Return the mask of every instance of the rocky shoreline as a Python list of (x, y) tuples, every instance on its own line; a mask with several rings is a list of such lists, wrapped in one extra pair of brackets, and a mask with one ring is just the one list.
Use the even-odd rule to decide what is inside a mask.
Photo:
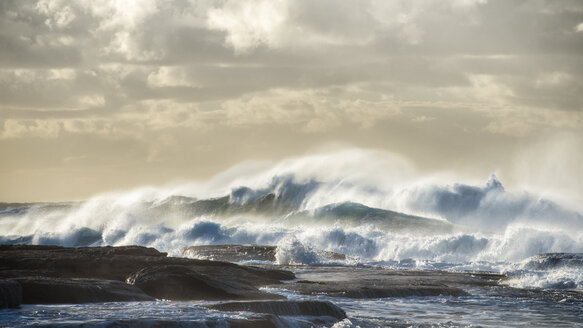
[(317, 320), (337, 321), (346, 317), (343, 310), (329, 302), (311, 301), (301, 302), (287, 301), (283, 296), (262, 291), (257, 287), (269, 285), (277, 285), (295, 278), (293, 272), (279, 269), (239, 265), (227, 262), (170, 257), (152, 248), (134, 246), (112, 247), (91, 247), (71, 248), (52, 246), (15, 245), (0, 245), (0, 308), (13, 308), (25, 304), (70, 304), (102, 302), (152, 301), (159, 299), (178, 301), (230, 301), (212, 305), (208, 308), (223, 311), (246, 311), (258, 314), (246, 320), (231, 320), (230, 327), (278, 327), (278, 315), (293, 315), (310, 316)]
[(249, 300), (282, 298), (277, 295), (262, 292), (256, 287), (271, 284), (279, 284), (283, 280), (290, 280), (296, 278), (292, 272), (283, 270), (244, 266), (226, 262), (169, 257), (165, 254), (152, 248), (133, 246), (111, 247), (92, 247), (70, 248), (54, 246), (0, 245), (0, 275), (2, 290), (13, 291), (2, 295), (15, 295), (2, 304), (18, 304), (18, 288), (21, 288), (21, 304), (77, 303), (125, 301), (140, 301), (157, 299), (178, 300), (197, 300), (232, 299)]
[[(441, 296), (462, 297), (472, 294), (521, 295), (528, 292), (530, 297), (551, 298), (561, 297), (582, 298), (580, 293), (555, 295), (544, 291), (528, 291), (510, 288), (501, 283), (507, 277), (498, 274), (386, 269), (370, 267), (314, 266), (240, 265), (224, 261), (255, 260), (261, 262), (272, 258), (276, 250), (271, 246), (222, 245), (214, 246), (189, 247), (182, 254), (198, 254), (206, 258), (210, 253), (215, 260), (171, 257), (154, 249), (139, 246), (70, 248), (54, 246), (14, 245), (0, 245), (0, 308), (13, 308), (25, 304), (72, 304), (102, 302), (119, 302), (168, 300), (173, 301), (202, 301), (202, 306), (219, 311), (252, 313), (247, 319), (228, 322), (233, 327), (281, 327), (280, 316), (300, 316), (310, 318), (311, 322), (331, 324), (347, 317), (345, 311), (333, 303), (316, 299), (322, 296), (360, 299), (417, 296), (426, 297)], [(306, 296), (303, 300), (287, 300), (278, 289)], [(330, 253), (330, 258), (340, 258), (340, 254)]]

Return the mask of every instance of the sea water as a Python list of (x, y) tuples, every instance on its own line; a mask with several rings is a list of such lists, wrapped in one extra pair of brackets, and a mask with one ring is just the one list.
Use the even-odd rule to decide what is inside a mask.
[[(63, 203), (1, 204), (0, 209), (0, 243), (17, 243), (71, 246), (138, 245), (153, 247), (172, 256), (183, 256), (181, 250), (188, 246), (222, 244), (277, 245), (275, 264), (312, 266), (329, 265), (350, 267), (369, 266), (408, 269), (493, 272), (506, 274), (509, 278), (504, 283), (513, 288), (583, 292), (583, 216), (580, 208), (527, 190), (507, 190), (496, 176), (492, 175), (480, 183), (465, 183), (450, 179), (417, 175), (398, 158), (384, 157), (356, 150), (337, 154), (312, 156), (291, 160), (268, 166), (254, 164), (234, 168), (206, 182), (160, 188), (150, 188), (100, 195), (84, 201)], [(390, 325), (397, 326), (571, 326), (583, 323), (581, 302), (571, 299), (541, 299), (475, 295), (466, 297), (399, 298), (364, 300), (329, 299), (347, 311), (349, 319), (337, 324), (348, 326)], [(23, 305), (21, 309), (1, 311), (1, 325), (92, 323), (121, 320), (148, 319), (147, 315), (186, 322), (207, 321), (220, 325), (222, 313), (206, 310), (193, 302), (140, 302), (129, 305), (116, 303), (81, 305)], [(346, 254), (343, 260), (330, 258), (326, 252)]]
[[(335, 327), (535, 327), (574, 327), (583, 325), (583, 302), (579, 301), (552, 302), (537, 300), (482, 296), (446, 297), (408, 297), (402, 298), (352, 299), (318, 296), (317, 299), (331, 301), (345, 310), (348, 318), (333, 325)], [(205, 302), (184, 302), (159, 301), (155, 302), (103, 303), (44, 305), (23, 305), (18, 309), (1, 310), (0, 327), (72, 327), (83, 326), (116, 327), (229, 327), (228, 319), (252, 318), (257, 314), (242, 312), (221, 312), (207, 309), (202, 306)], [(305, 327), (308, 320), (302, 317), (282, 316), (281, 327)], [(280, 292), (291, 299), (303, 299), (314, 298), (287, 292)]]

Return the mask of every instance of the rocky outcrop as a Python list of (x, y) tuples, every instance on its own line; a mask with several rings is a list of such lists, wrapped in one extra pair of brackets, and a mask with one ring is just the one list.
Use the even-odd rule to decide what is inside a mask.
[[(411, 285), (391, 286), (374, 288), (363, 286), (353, 286), (336, 288), (329, 285), (325, 288), (315, 288), (319, 291), (321, 291), (327, 295), (334, 297), (341, 297), (361, 299), (364, 298), (375, 298), (398, 297), (407, 297), (416, 296), (420, 297), (431, 296), (468, 296), (469, 294), (462, 289), (454, 287), (444, 286), (421, 286)], [(313, 294), (315, 291), (311, 288), (309, 294)], [(301, 292), (306, 293), (306, 289), (302, 289)]]
[(188, 266), (174, 265), (168, 265), (164, 266), (157, 266), (144, 268), (133, 274), (128, 277), (126, 282), (139, 288), (149, 295), (160, 299), (179, 300), (205, 300), (250, 299), (277, 299), (282, 297), (278, 295), (261, 292), (255, 287), (251, 285), (231, 280), (219, 280), (198, 272), (193, 268)]
[(55, 246), (16, 245), (0, 245), (0, 278), (6, 278), (36, 275), (48, 277), (71, 278), (88, 278), (125, 281), (129, 275), (147, 267), (167, 265), (178, 265), (191, 266), (201, 273), (211, 275), (217, 279), (231, 280), (257, 286), (278, 283), (282, 280), (292, 280), (295, 276), (291, 271), (245, 266), (224, 262), (205, 260), (169, 257), (164, 253), (151, 248), (136, 246), (110, 247), (112, 246), (70, 248)]
[(11, 308), (18, 307), (22, 302), (22, 287), (17, 281), (13, 280), (0, 280), (0, 309), (5, 308)]
[[(241, 328), (266, 328), (289, 327), (286, 323), (283, 323), (280, 319), (273, 315), (264, 314), (240, 319), (232, 318), (208, 319), (195, 320), (191, 321), (170, 320), (146, 318), (114, 320), (109, 321), (105, 324), (98, 324), (94, 325), (110, 328), (150, 327), (171, 328), (216, 328), (220, 327)], [(294, 325), (294, 327), (314, 327), (314, 325)]]
[(3, 260), (0, 264), (0, 273), (4, 276), (14, 274), (20, 277), (22, 271), (34, 272), (38, 275), (52, 277), (93, 278), (123, 281), (132, 272), (136, 271), (152, 262), (159, 262), (167, 258), (167, 254), (159, 252), (152, 248), (134, 246), (114, 247), (91, 247), (69, 248), (57, 246), (22, 245), (0, 245), (0, 256)]
[(339, 307), (327, 301), (289, 301), (263, 301), (241, 302), (232, 302), (215, 304), (207, 306), (208, 308), (224, 311), (243, 311), (259, 313), (266, 313), (278, 315), (311, 316), (325, 316), (334, 318), (340, 320), (346, 318), (346, 313)]
[(284, 288), (293, 292), (306, 295), (326, 295), (334, 297), (357, 298), (376, 298), (422, 296), (466, 296), (470, 294), (465, 290), (496, 287), (503, 275), (496, 274), (431, 271), (405, 270), (398, 270), (368, 267), (313, 267), (297, 275), (299, 279), (276, 288)]
[(35, 277), (16, 278), (22, 287), (22, 304), (47, 304), (70, 303), (111, 302), (136, 301), (149, 301), (156, 300), (152, 297), (147, 295), (139, 289), (123, 282), (110, 280), (61, 278)]
[(244, 266), (226, 262), (198, 260), (206, 264), (204, 265), (192, 265), (198, 272), (212, 276), (214, 278), (221, 280), (228, 280), (235, 281), (254, 286), (265, 286), (274, 283), (279, 284), (283, 281), (295, 279), (295, 274), (290, 271), (268, 268), (249, 266)]
[[(256, 287), (269, 284), (278, 284), (283, 280), (294, 279), (294, 274), (288, 271), (247, 266), (224, 262), (170, 257), (152, 248), (135, 246), (113, 247), (92, 247), (70, 248), (53, 246), (15, 245), (0, 245), (0, 279), (14, 279), (22, 289), (23, 303), (69, 303), (152, 300), (156, 297), (170, 299), (271, 299), (280, 297), (259, 291)], [(18, 287), (10, 282), (5, 284), (10, 291)], [(134, 286), (129, 285), (124, 281), (131, 275)], [(6, 297), (6, 304), (13, 304), (13, 297)], [(144, 293), (136, 286), (145, 287), (150, 294)]]

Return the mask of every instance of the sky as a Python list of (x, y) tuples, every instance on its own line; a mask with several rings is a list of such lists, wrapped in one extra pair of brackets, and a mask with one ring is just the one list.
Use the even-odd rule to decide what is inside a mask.
[(100, 192), (184, 181), (205, 180), (243, 161), (275, 161), (330, 149), (361, 148), (395, 153), (409, 160), (418, 172), (454, 172), (461, 177), (486, 180), (493, 171), (507, 186), (532, 186), (583, 199), (583, 1), (454, 0), (450, 1), (384, 0), (253, 0), (245, 1), (167, 0), (116, 1), (1, 0), (0, 11), (0, 201), (11, 202), (80, 200)]

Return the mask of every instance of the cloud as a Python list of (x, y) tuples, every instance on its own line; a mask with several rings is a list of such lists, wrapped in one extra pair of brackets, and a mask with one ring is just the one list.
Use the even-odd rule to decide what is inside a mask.
[[(529, 86), (527, 81), (542, 81), (544, 76), (558, 72), (569, 72), (572, 81), (580, 81), (582, 72), (572, 54), (580, 52), (576, 35), (565, 33), (580, 21), (575, 19), (576, 6), (572, 3), (561, 11), (546, 3), (516, 5), (502, 1), (456, 1), (447, 3), (427, 1), (346, 1), (341, 4), (336, 2), (286, 1), (213, 2), (201, 1), (102, 1), (98, 3), (42, 0), (37, 2), (6, 2), (2, 13), (0, 40), (4, 45), (0, 60), (6, 71), (26, 68), (35, 78), (20, 76), (5, 78), (7, 85), (21, 86), (1, 95), (11, 107), (55, 109), (78, 108), (93, 104), (110, 108), (146, 99), (180, 99), (184, 102), (227, 101), (249, 94), (276, 89), (319, 89), (367, 82), (371, 89), (407, 100), (444, 101), (443, 88), (477, 85), (480, 78), (489, 78), (479, 101), (485, 101), (488, 92), (504, 92), (517, 103), (533, 105), (539, 103), (560, 109), (577, 108), (582, 104), (574, 92), (577, 86), (561, 88), (542, 83)], [(45, 77), (47, 70), (63, 69), (77, 75), (70, 83), (57, 83)], [(515, 17), (508, 13), (519, 13), (530, 29), (514, 26)], [(557, 63), (554, 55), (536, 56), (550, 53), (569, 57)], [(569, 95), (570, 103), (559, 100)], [(473, 95), (480, 96), (476, 87)]]
[(11, 120), (9, 119), (4, 122), (0, 135), (0, 139), (7, 139), (28, 137), (47, 138), (57, 138), (61, 127), (58, 122), (42, 120)]
[(261, 46), (278, 49), (299, 47), (304, 48), (326, 45), (364, 45), (375, 43), (378, 37), (395, 37), (407, 44), (414, 45), (421, 43), (425, 36), (424, 20), (429, 12), (436, 11), (442, 14), (450, 14), (458, 16), (458, 21), (466, 22), (473, 7), (487, 2), (485, 1), (464, 0), (442, 3), (427, 1), (394, 1), (390, 2), (373, 0), (363, 1), (348, 0), (341, 3), (333, 1), (289, 1), (283, 0), (271, 1), (255, 0), (246, 2), (226, 1), (208, 10), (207, 26), (212, 29), (217, 29), (226, 33), (225, 41), (227, 46), (232, 47), (237, 54), (247, 54)]
[[(355, 85), (346, 90), (338, 89), (333, 92), (326, 89), (297, 90), (287, 89), (275, 89), (264, 92), (250, 94), (220, 103), (215, 110), (202, 110), (195, 104), (163, 99), (159, 100), (151, 99), (122, 107), (117, 113), (102, 118), (88, 117), (84, 118), (38, 119), (8, 119), (0, 139), (31, 138), (56, 138), (63, 133), (95, 135), (114, 137), (129, 137), (140, 138), (148, 132), (182, 128), (206, 131), (220, 127), (236, 127), (274, 125), (301, 125), (306, 132), (319, 133), (340, 126), (345, 123), (354, 124), (364, 129), (373, 128), (379, 121), (398, 116), (401, 112), (400, 103), (395, 99), (384, 97), (377, 99), (365, 99), (369, 94)], [(80, 100), (90, 103), (95, 102), (102, 106), (103, 98), (89, 96)], [(351, 94), (351, 97), (339, 97), (338, 94)]]
[(78, 110), (105, 105), (105, 96), (102, 89), (97, 87), (99, 83), (96, 76), (92, 76), (91, 72), (69, 68), (31, 69), (0, 69), (0, 96), (1, 102), (0, 107), (19, 107), (44, 111), (51, 110)]
[(199, 87), (200, 85), (194, 81), (182, 67), (176, 66), (161, 66), (155, 71), (148, 74), (147, 78), (148, 86), (152, 88), (169, 87)]
[(341, 94), (352, 94), (352, 97), (345, 98), (327, 90), (304, 90), (300, 91), (281, 89), (277, 89), (264, 93), (248, 95), (236, 100), (225, 102), (222, 107), (227, 114), (228, 119), (227, 123), (234, 126), (247, 125), (282, 124), (302, 124), (306, 132), (322, 132), (340, 126), (344, 123), (354, 123), (365, 129), (371, 128), (379, 121), (393, 117), (400, 114), (401, 110), (398, 102), (393, 99), (384, 98), (373, 100), (362, 99), (368, 95), (357, 87), (352, 87), (347, 90), (335, 90)]
[[(178, 158), (184, 154), (177, 145), (200, 149), (222, 149), (232, 161), (258, 154), (260, 149), (275, 149), (277, 154), (303, 148), (299, 140), (313, 144), (352, 138), (361, 146), (398, 147), (426, 162), (427, 144), (458, 152), (472, 152), (471, 143), (494, 149), (499, 141), (526, 142), (540, 131), (581, 130), (583, 115), (583, 78), (581, 30), (583, 7), (580, 0), (519, 2), (499, 0), (416, 1), (404, 0), (291, 1), (287, 0), (218, 1), (206, 0), (81, 1), (49, 0), (28, 1), (0, 0), (0, 149), (19, 159), (17, 143), (27, 143), (31, 150), (44, 142), (73, 143), (83, 140), (92, 145), (123, 140), (143, 148), (134, 154), (159, 164), (161, 158)], [(95, 158), (96, 149), (80, 146), (70, 158)], [(227, 152), (229, 145), (260, 137), (263, 141)], [(294, 132), (293, 141), (279, 137), (281, 131)], [(111, 163), (124, 160), (118, 156), (105, 156)], [(205, 139), (222, 144), (209, 146)]]
[(286, 1), (280, 0), (255, 0), (246, 2), (234, 1), (226, 1), (221, 8), (209, 8), (207, 24), (211, 28), (225, 31), (227, 34), (226, 41), (228, 45), (232, 46), (237, 53), (244, 53), (263, 44), (270, 46), (277, 46), (278, 42), (277, 36), (278, 32), (277, 30), (282, 28), (287, 18), (287, 5)]
[(417, 116), (412, 119), (412, 122), (416, 122), (419, 123), (424, 122), (428, 122), (432, 121), (436, 119), (435, 117), (425, 116), (427, 115), (420, 115), (422, 116)]

